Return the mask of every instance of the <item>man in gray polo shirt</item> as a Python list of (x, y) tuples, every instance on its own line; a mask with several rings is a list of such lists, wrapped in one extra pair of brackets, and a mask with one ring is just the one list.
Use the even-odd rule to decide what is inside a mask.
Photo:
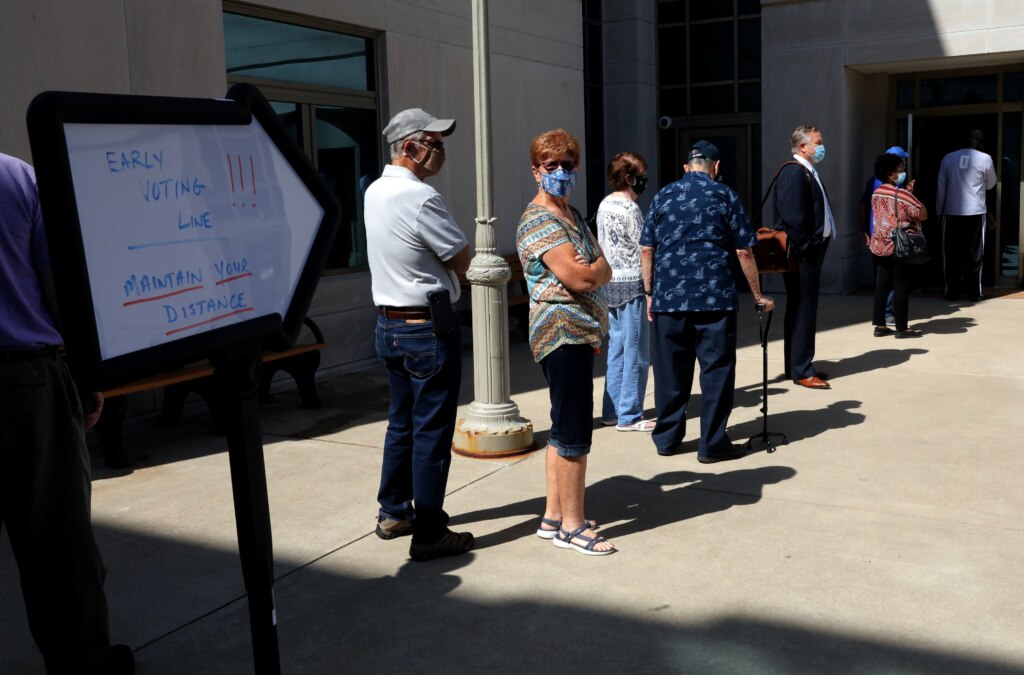
[(134, 672), (132, 652), (124, 645), (109, 645), (107, 604), (103, 586), (105, 569), (96, 545), (90, 519), (91, 490), (89, 457), (83, 432), (97, 421), (102, 400), (97, 393), (95, 409), (86, 416), (68, 369), (57, 353), (63, 341), (58, 331), (48, 252), (33, 169), (18, 159), (0, 153), (0, 467), (0, 528), (5, 525), (18, 566), (30, 631), (45, 660), (47, 672), (86, 675)]
[(469, 269), (470, 253), (467, 238), (448, 212), (443, 197), (423, 180), (440, 172), (445, 159), (443, 137), (454, 132), (455, 120), (439, 120), (415, 107), (396, 114), (382, 133), (390, 146), (391, 162), (365, 192), (365, 219), (373, 298), (379, 314), (375, 330), (376, 352), (389, 373), (391, 397), (378, 500), (380, 506), (376, 534), (385, 540), (411, 533), (410, 557), (415, 561), (465, 553), (473, 547), (473, 535), (450, 531), (443, 505), (448, 475), (461, 375), (461, 342), (457, 319), (449, 304), (459, 298), (458, 275)]
[(936, 211), (940, 215), (945, 293), (946, 300), (955, 300), (960, 290), (962, 276), (970, 299), (976, 301), (982, 299), (982, 272), (985, 228), (987, 215), (986, 192), (996, 185), (997, 179), (992, 158), (983, 151), (984, 134), (979, 130), (974, 130), (969, 133), (967, 146), (946, 155), (941, 162), (936, 190)]

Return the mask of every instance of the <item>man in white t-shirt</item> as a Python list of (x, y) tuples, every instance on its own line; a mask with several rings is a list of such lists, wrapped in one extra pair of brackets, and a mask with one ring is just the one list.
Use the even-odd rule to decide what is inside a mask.
[(967, 147), (947, 154), (942, 160), (937, 181), (936, 204), (942, 230), (943, 268), (946, 300), (955, 300), (960, 290), (962, 275), (971, 301), (982, 300), (982, 272), (985, 228), (987, 215), (986, 192), (996, 185), (997, 179), (992, 158), (984, 150), (984, 134), (979, 130), (972, 130), (969, 135)]
[(455, 533), (447, 528), (448, 516), (443, 509), (461, 376), (461, 342), (458, 321), (450, 306), (460, 293), (457, 275), (469, 269), (470, 253), (467, 237), (448, 212), (443, 197), (423, 180), (440, 172), (445, 159), (443, 137), (454, 132), (455, 120), (439, 120), (417, 107), (396, 114), (382, 132), (390, 147), (391, 162), (365, 192), (364, 210), (373, 299), (379, 313), (375, 330), (376, 352), (389, 373), (391, 395), (378, 500), (380, 506), (376, 534), (386, 540), (412, 533), (410, 555), (415, 562), (468, 552), (475, 542), (471, 533)]

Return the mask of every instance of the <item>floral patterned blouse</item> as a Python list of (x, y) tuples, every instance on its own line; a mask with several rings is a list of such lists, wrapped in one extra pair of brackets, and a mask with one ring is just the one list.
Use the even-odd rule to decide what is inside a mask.
[(890, 184), (883, 184), (876, 189), (871, 198), (871, 204), (873, 221), (873, 231), (869, 245), (870, 250), (875, 256), (884, 257), (893, 255), (894, 247), (890, 234), (894, 227), (906, 228), (918, 225), (917, 220), (923, 207), (922, 203), (909, 191)]
[(644, 220), (642, 212), (637, 204), (629, 199), (610, 195), (605, 197), (598, 208), (596, 221), (599, 243), (613, 273), (612, 280), (603, 288), (609, 307), (619, 307), (644, 294), (641, 277), (641, 255), (639, 240)]

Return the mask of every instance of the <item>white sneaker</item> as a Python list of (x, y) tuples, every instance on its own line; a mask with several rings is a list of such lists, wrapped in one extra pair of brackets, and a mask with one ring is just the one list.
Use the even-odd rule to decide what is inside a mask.
[(885, 318), (885, 322), (886, 326), (891, 327), (895, 327), (895, 319), (893, 315), (887, 315)]
[(617, 431), (624, 432), (642, 432), (649, 433), (653, 431), (656, 425), (656, 420), (644, 420), (642, 419), (635, 423), (627, 426), (616, 426)]

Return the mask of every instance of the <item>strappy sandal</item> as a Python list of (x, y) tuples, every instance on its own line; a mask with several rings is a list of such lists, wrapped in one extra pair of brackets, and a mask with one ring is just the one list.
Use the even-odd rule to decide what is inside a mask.
[[(537, 529), (536, 534), (540, 539), (550, 540), (555, 538), (561, 526), (561, 521), (541, 517), (541, 526)], [(594, 520), (588, 520), (586, 522), (591, 529), (596, 529), (600, 525)], [(544, 525), (548, 526), (552, 529), (545, 529)]]
[[(617, 549), (614, 547), (608, 550), (595, 550), (596, 545), (607, 541), (607, 539), (601, 536), (589, 537), (581, 533), (589, 529), (589, 524), (585, 523), (570, 533), (559, 527), (558, 534), (554, 537), (553, 542), (557, 547), (576, 550), (579, 553), (590, 556), (602, 556), (614, 553)], [(576, 540), (584, 540), (584, 544), (577, 543)]]

